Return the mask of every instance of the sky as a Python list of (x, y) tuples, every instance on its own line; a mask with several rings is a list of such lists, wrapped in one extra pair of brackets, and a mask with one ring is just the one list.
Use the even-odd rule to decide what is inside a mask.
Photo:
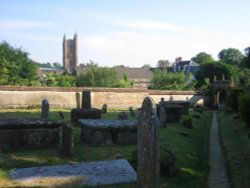
[(64, 34), (68, 38), (73, 38), (76, 31), (78, 35), (78, 63), (85, 63), (93, 61), (100, 66), (109, 66), (122, 65), (132, 67), (140, 67), (146, 64), (155, 67), (159, 60), (168, 60), (173, 63), (177, 57), (181, 57), (185, 60), (189, 60), (200, 52), (206, 52), (216, 59), (219, 52), (223, 49), (232, 48), (236, 48), (244, 52), (245, 48), (250, 46), (250, 26), (249, 22), (250, 14), (249, 8), (250, 4), (249, 0), (143, 0), (48, 0), (0, 0), (0, 42), (6, 41), (11, 45), (17, 48), (21, 48), (30, 54), (30, 58), (41, 63), (54, 62), (58, 62), (62, 64), (62, 43)]

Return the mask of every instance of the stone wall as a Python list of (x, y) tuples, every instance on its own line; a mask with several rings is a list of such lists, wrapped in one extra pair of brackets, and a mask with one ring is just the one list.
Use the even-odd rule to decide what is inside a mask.
[(199, 101), (199, 103), (203, 104), (204, 100), (208, 102), (209, 98), (205, 93), (199, 93), (192, 91), (162, 91), (142, 89), (132, 89), (110, 88), (70, 88), (48, 87), (24, 87), (2, 86), (0, 89), (0, 108), (8, 108), (23, 107), (36, 106), (41, 105), (41, 101), (44, 99), (48, 100), (51, 108), (76, 108), (77, 104), (76, 99), (76, 93), (82, 94), (82, 91), (87, 90), (91, 91), (92, 107), (101, 108), (103, 104), (107, 104), (109, 108), (119, 108), (123, 109), (131, 107), (137, 108), (141, 106), (143, 99), (147, 96), (152, 97), (157, 104), (163, 97), (165, 101), (170, 100), (180, 100), (189, 101), (193, 104)]

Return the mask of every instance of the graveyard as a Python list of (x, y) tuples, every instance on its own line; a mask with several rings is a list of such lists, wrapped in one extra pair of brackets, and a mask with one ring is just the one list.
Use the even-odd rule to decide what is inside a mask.
[[(100, 109), (101, 113), (98, 118), (90, 119), (85, 118), (77, 120), (72, 115), (76, 110), (69, 108), (60, 109), (54, 108), (46, 109), (46, 105), (41, 107), (0, 109), (0, 132), (1, 136), (0, 165), (0, 187), (105, 187), (119, 187), (123, 188), (130, 187), (144, 187), (148, 185), (152, 187), (208, 187), (210, 180), (209, 144), (211, 123), (215, 112), (207, 108), (201, 108), (187, 107), (188, 103), (179, 101), (175, 102), (161, 101), (156, 105), (151, 104), (149, 109), (145, 107), (145, 100), (141, 108), (113, 109), (104, 105), (105, 109)], [(217, 116), (221, 125), (220, 132), (222, 143), (222, 148), (225, 158), (226, 168), (230, 186), (237, 187), (246, 187), (250, 186), (249, 177), (249, 166), (250, 162), (249, 147), (249, 136), (242, 120), (233, 117), (238, 114), (232, 112), (216, 111)], [(45, 175), (37, 180), (25, 181), (15, 181), (14, 177), (24, 171), (29, 171), (31, 178), (38, 171), (46, 171)], [(86, 103), (83, 111), (78, 107), (77, 117), (87, 113), (93, 113), (91, 104)], [(13, 145), (13, 140), (24, 139), (22, 144)], [(165, 110), (170, 110), (169, 114), (165, 114)], [(147, 147), (152, 149), (147, 150), (141, 149)], [(185, 104), (182, 108), (179, 104)], [(91, 172), (93, 176), (87, 176)], [(63, 174), (68, 176), (57, 176)]]

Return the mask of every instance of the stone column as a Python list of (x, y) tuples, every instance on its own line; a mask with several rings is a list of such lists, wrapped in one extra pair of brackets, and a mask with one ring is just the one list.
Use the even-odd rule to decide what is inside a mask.
[(141, 111), (138, 117), (138, 163), (137, 182), (138, 188), (159, 188), (160, 170), (160, 166), (159, 168), (160, 160), (160, 153), (159, 132), (160, 126), (159, 121), (156, 115), (156, 106), (151, 98), (146, 97), (143, 102)]
[(42, 110), (41, 117), (47, 120), (49, 117), (49, 105), (48, 100), (44, 99), (42, 101)]

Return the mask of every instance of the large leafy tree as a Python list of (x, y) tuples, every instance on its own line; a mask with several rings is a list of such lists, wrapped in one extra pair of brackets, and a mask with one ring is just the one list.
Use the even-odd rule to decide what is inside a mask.
[(245, 55), (246, 53), (244, 60), (244, 67), (248, 68), (249, 70), (250, 68), (250, 47), (247, 47), (245, 50)]
[(89, 64), (88, 67), (88, 72), (85, 74), (79, 75), (76, 80), (76, 86), (95, 87), (132, 87), (133, 85), (133, 83), (127, 79), (126, 75), (121, 79), (118, 78), (116, 70), (113, 66), (113, 68), (103, 67), (98, 67), (97, 64)]
[(227, 48), (229, 49), (224, 49), (219, 52), (218, 57), (221, 61), (227, 64), (232, 64), (240, 66), (239, 65), (241, 64), (244, 57), (242, 53), (237, 49), (233, 48)]
[(231, 65), (229, 65), (220, 61), (216, 61), (212, 62), (203, 64), (200, 66), (200, 70), (195, 74), (196, 80), (196, 87), (197, 89), (202, 87), (207, 82), (206, 79), (209, 79), (209, 82), (213, 84), (214, 76), (218, 77), (216, 78), (218, 79), (222, 79), (222, 75), (226, 76), (225, 77), (225, 79), (231, 79), (232, 76), (236, 75), (236, 71), (238, 70), (234, 69), (238, 67)]
[(192, 61), (197, 62), (195, 63), (202, 65), (200, 64), (210, 63), (208, 62), (213, 62), (214, 60), (211, 55), (204, 52), (201, 52), (196, 55), (196, 56), (191, 59)]
[(186, 79), (183, 71), (174, 73), (175, 72), (169, 72), (165, 70), (160, 69), (155, 72), (152, 79), (151, 78), (149, 89), (169, 90), (184, 90), (188, 88), (187, 83), (187, 79), (188, 81), (190, 77), (187, 78)]
[(6, 42), (2, 42), (1, 44), (0, 42), (0, 74), (1, 72), (0, 84), (5, 85), (33, 85), (38, 83), (37, 76), (37, 70), (38, 68), (37, 64), (28, 57), (30, 55), (26, 52), (25, 52), (20, 48), (14, 48), (11, 46)]
[(161, 68), (165, 68), (169, 66), (170, 64), (169, 60), (159, 60), (157, 63), (157, 67)]

